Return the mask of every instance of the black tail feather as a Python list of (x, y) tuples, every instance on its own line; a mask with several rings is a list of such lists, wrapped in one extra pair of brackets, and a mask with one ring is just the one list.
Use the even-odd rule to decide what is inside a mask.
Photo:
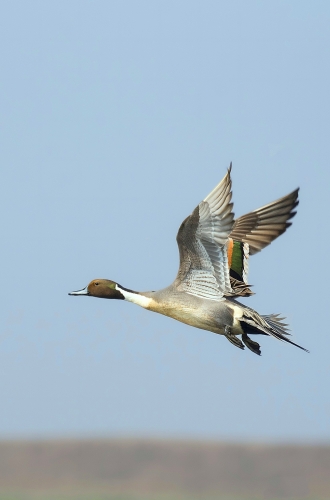
[(278, 315), (274, 314), (261, 316), (253, 310), (245, 307), (243, 316), (240, 322), (242, 328), (245, 334), (264, 334), (275, 337), (277, 339), (291, 344), (306, 352), (310, 351), (288, 339), (287, 336), (290, 335), (288, 331), (287, 324), (283, 322), (283, 318)]

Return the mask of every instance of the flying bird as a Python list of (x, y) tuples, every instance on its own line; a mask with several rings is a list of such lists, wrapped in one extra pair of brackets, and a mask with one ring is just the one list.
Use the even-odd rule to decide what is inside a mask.
[(270, 336), (289, 343), (307, 352), (307, 350), (290, 340), (287, 325), (278, 314), (263, 315), (237, 301), (237, 297), (245, 297), (252, 294), (247, 281), (249, 256), (255, 254), (269, 244), (291, 225), (290, 219), (296, 214), (294, 210), (298, 203), (298, 189), (286, 196), (239, 218), (234, 220), (232, 197), (231, 164), (223, 179), (181, 224), (177, 236), (180, 258), (179, 272), (171, 285), (158, 291), (136, 292), (108, 279), (95, 279), (82, 289), (68, 294), (129, 301), (151, 311), (165, 315), (194, 327), (225, 336), (232, 344), (241, 349), (246, 347), (256, 354), (261, 355), (260, 345), (248, 336), (256, 334)]

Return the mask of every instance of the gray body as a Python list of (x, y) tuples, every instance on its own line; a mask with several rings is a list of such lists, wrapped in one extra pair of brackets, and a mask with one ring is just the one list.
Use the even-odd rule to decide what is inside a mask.
[[(248, 334), (268, 335), (289, 343), (307, 352), (307, 350), (287, 338), (289, 334), (286, 325), (278, 315), (260, 315), (254, 310), (242, 304), (233, 298), (224, 298), (217, 300), (212, 300), (199, 297), (178, 290), (175, 282), (168, 287), (158, 291), (150, 292), (132, 292), (127, 295), (124, 288), (117, 285), (118, 289), (122, 291), (126, 299), (135, 303), (151, 311), (159, 313), (191, 326), (225, 336), (234, 346), (244, 349), (244, 345), (256, 354), (261, 355), (260, 345), (251, 339)], [(242, 337), (242, 342), (237, 336)]]
[[(170, 317), (181, 322), (200, 329), (210, 331), (214, 333), (225, 335), (225, 327), (228, 326), (234, 329), (234, 316), (235, 304), (229, 300), (225, 299), (221, 299), (217, 301), (206, 299), (188, 294), (177, 290), (176, 286), (173, 284), (166, 288), (153, 292), (142, 292), (141, 295), (152, 299), (148, 309)], [(237, 320), (234, 334), (238, 335), (243, 333)], [(238, 313), (238, 308), (236, 304), (236, 313)]]

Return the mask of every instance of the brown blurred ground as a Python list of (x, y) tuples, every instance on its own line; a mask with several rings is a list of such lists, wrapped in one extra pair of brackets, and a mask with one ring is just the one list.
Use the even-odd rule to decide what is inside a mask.
[(0, 499), (33, 498), (64, 498), (68, 497), (102, 499), (180, 499), (242, 499), (247, 500), (272, 499), (330, 499), (330, 446), (306, 446), (236, 445), (206, 442), (142, 440), (79, 440), (8, 442), (0, 442)]

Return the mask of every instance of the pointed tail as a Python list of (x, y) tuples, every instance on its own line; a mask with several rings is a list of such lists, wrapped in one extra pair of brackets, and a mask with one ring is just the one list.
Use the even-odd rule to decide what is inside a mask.
[(276, 314), (264, 315), (262, 316), (250, 308), (244, 307), (244, 312), (240, 322), (244, 333), (249, 334), (262, 334), (272, 336), (279, 340), (289, 343), (307, 352), (310, 352), (303, 347), (291, 341), (287, 336), (290, 335), (288, 331), (287, 324), (282, 321), (285, 319)]

